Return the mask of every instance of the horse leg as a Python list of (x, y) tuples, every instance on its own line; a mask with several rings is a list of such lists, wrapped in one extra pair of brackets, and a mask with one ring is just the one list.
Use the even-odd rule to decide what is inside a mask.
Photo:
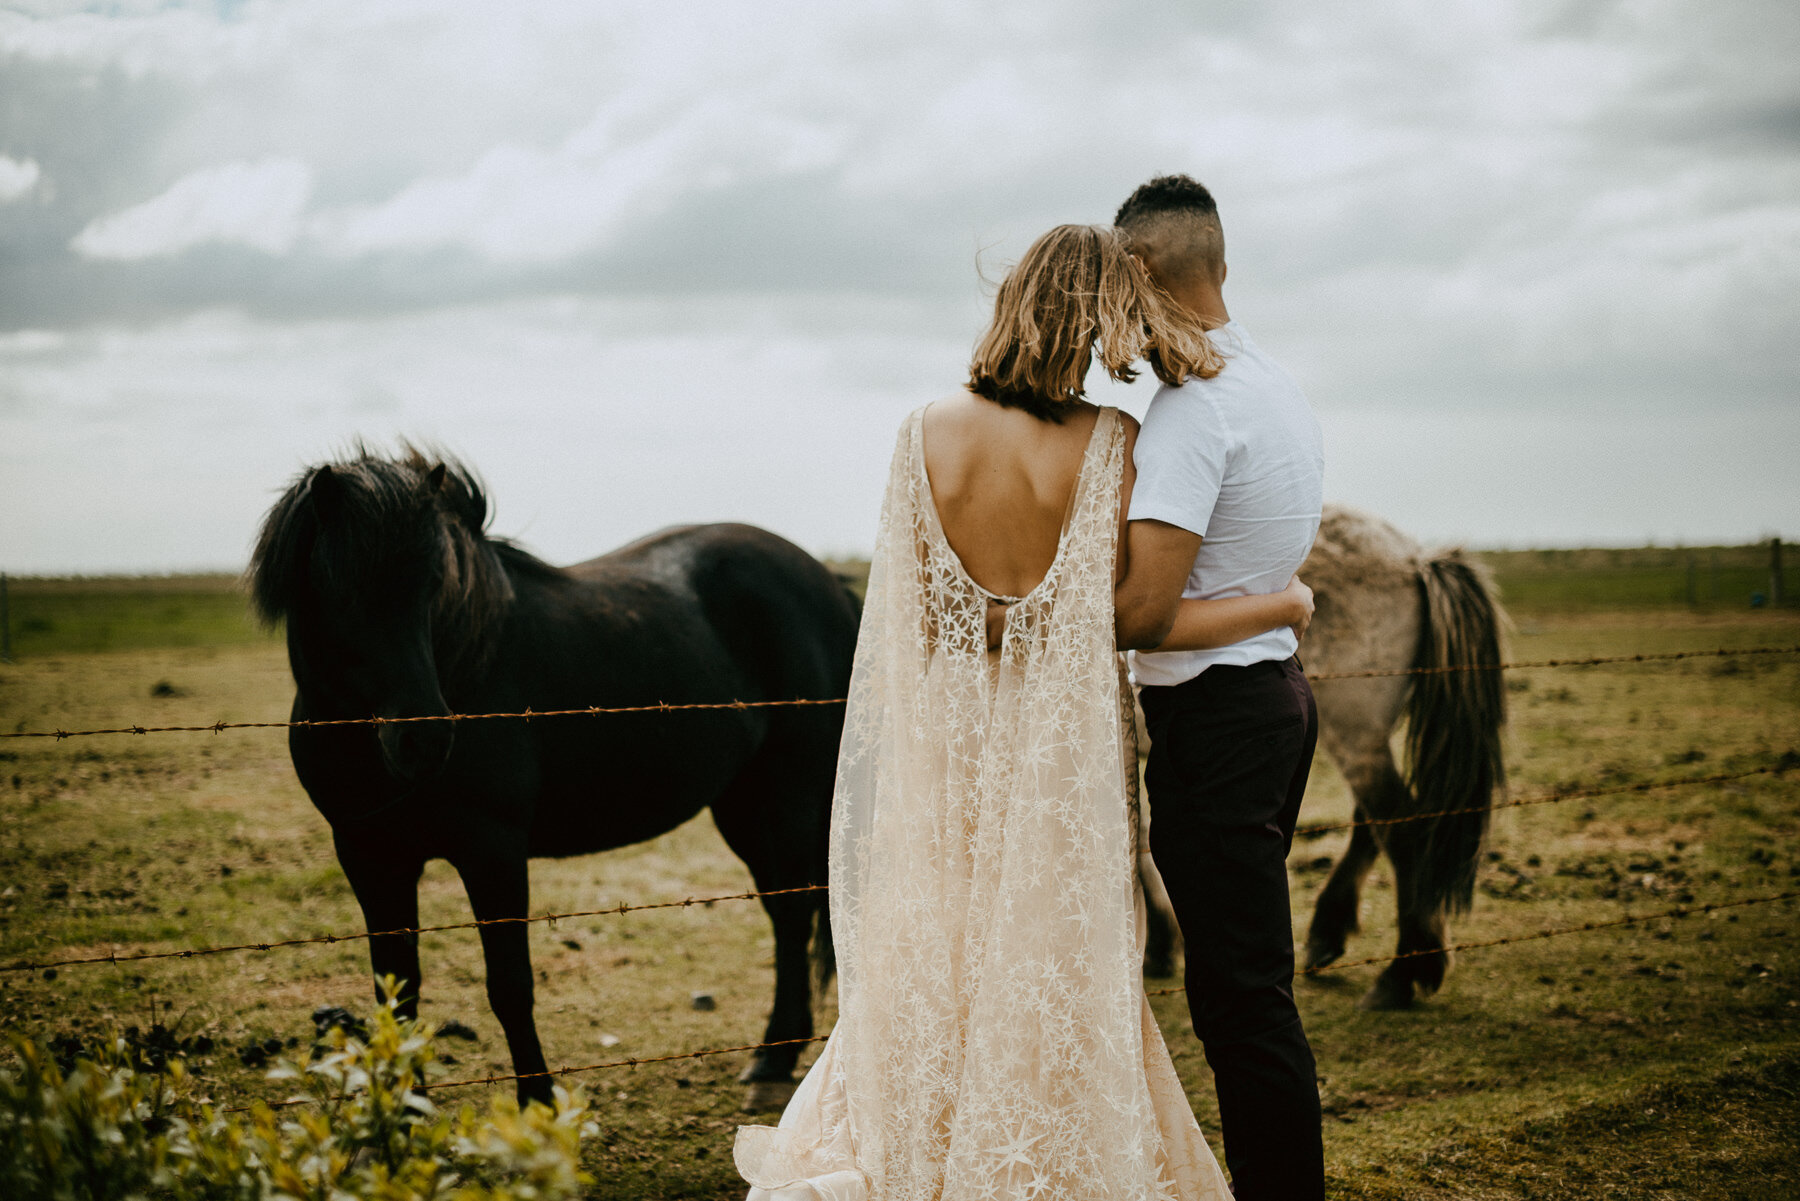
[(1414, 989), (1427, 996), (1439, 988), (1448, 968), (1449, 956), (1443, 951), (1446, 927), (1442, 907), (1426, 895), (1425, 879), (1430, 871), (1428, 831), (1419, 828), (1420, 822), (1390, 826), (1383, 842), (1395, 874), (1399, 930), (1395, 960), (1388, 965), (1358, 1004), (1364, 1010), (1386, 1010), (1408, 1008), (1414, 1001)]
[[(366, 930), (373, 932), (409, 929), (418, 926), (418, 886), (425, 858), (389, 838), (333, 831), (336, 854), (362, 911)], [(417, 934), (385, 934), (369, 939), (371, 968), (377, 983), (377, 999), (385, 1001), (381, 983), (388, 976), (395, 978), (396, 1015), (409, 1022), (417, 1018), (422, 977)]]
[[(825, 771), (808, 771), (802, 763), (814, 760), (836, 770), (829, 758), (815, 754), (804, 760), (800, 754), (768, 745), (712, 806), (716, 826), (727, 843), (749, 868), (758, 891), (765, 892), (825, 883), (825, 831), (832, 785)], [(821, 926), (826, 922), (824, 893), (803, 892), (760, 899), (774, 929), (776, 978), (774, 1000), (762, 1042), (770, 1043), (811, 1038), (814, 1030), (809, 952), (816, 916)], [(746, 1112), (778, 1108), (790, 1098), (795, 1087), (793, 1076), (802, 1043), (758, 1049), (739, 1079), (749, 1085), (743, 1106)]]
[[(1182, 936), (1166, 886), (1152, 856), (1149, 839), (1150, 815), (1149, 805), (1140, 797), (1137, 825), (1137, 855), (1138, 879), (1145, 901), (1145, 947), (1143, 971), (1147, 977), (1168, 978), (1176, 974), (1176, 955), (1183, 950)], [(1147, 737), (1140, 733), (1140, 744), (1147, 743)]]
[[(1379, 842), (1367, 826), (1358, 825), (1352, 829), (1350, 841), (1316, 900), (1307, 938), (1305, 967), (1309, 972), (1334, 962), (1343, 955), (1349, 935), (1360, 930), (1359, 912), (1361, 887), (1368, 871), (1380, 854)], [(1363, 821), (1366, 812), (1359, 804), (1354, 811), (1354, 820)]]
[(1139, 876), (1145, 899), (1146, 938), (1143, 971), (1146, 976), (1161, 979), (1176, 975), (1176, 954), (1182, 950), (1182, 937), (1165, 884), (1148, 850), (1141, 850), (1138, 855)]
[[(814, 894), (799, 894), (792, 896), (763, 898), (763, 904), (773, 926), (776, 948), (776, 984), (774, 1001), (762, 1041), (769, 1043), (810, 1038), (814, 1032), (809, 974), (808, 947), (819, 902)], [(793, 1075), (803, 1044), (797, 1043), (754, 1051), (752, 1060), (738, 1079), (750, 1085), (743, 1105), (746, 1113), (784, 1106), (795, 1088)]]
[[(514, 920), (479, 927), (485, 962), (487, 993), (490, 1005), (505, 1034), (515, 1073), (528, 1078), (518, 1081), (517, 1094), (521, 1106), (533, 1101), (553, 1104), (553, 1086), (537, 1033), (533, 1016), (534, 986), (526, 923)], [(482, 921), (527, 917), (529, 902), (528, 862), (523, 847), (455, 861), (476, 918)]]
[(1397, 827), (1361, 824), (1402, 815), (1412, 808), (1411, 792), (1397, 769), (1388, 740), (1404, 694), (1402, 682), (1390, 679), (1323, 682), (1316, 692), (1321, 722), (1320, 743), (1342, 774), (1354, 798), (1351, 839), (1316, 900), (1307, 938), (1306, 968), (1317, 969), (1342, 957), (1349, 935), (1359, 929), (1360, 891), (1367, 873), (1387, 843), (1386, 832)]

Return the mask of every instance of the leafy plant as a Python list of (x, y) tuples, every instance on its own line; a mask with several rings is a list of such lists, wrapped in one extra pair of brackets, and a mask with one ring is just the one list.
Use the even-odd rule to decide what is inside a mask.
[(48, 1050), (31, 1039), (9, 1038), (17, 1067), (0, 1073), (0, 1196), (23, 1201), (112, 1201), (166, 1196), (171, 1201), (552, 1201), (576, 1196), (588, 1180), (577, 1168), (580, 1137), (590, 1129), (580, 1093), (557, 1089), (555, 1107), (533, 1105), (522, 1111), (510, 1098), (495, 1099), (482, 1112), (466, 1101), (453, 1110), (433, 1104), (426, 1089), (439, 1071), (430, 1028), (398, 1020), (391, 1000), (372, 1013), (366, 1040), (337, 1027), (327, 1030), (310, 1063), (277, 1061), (268, 1078), (294, 1082), (298, 1095), (278, 1108), (261, 1102), (239, 1111), (220, 1110), (194, 1099), (192, 1079), (179, 1061), (162, 1074), (137, 1070), (125, 1039), (115, 1039), (64, 1073)]

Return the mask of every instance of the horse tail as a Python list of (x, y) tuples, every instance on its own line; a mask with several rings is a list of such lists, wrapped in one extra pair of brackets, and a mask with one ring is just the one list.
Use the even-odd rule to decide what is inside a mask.
[[(818, 899), (810, 950), (812, 993), (815, 1006), (822, 1004), (826, 990), (836, 974), (835, 946), (831, 927), (828, 894), (820, 893)], [(834, 568), (833, 574), (840, 590), (848, 604), (853, 621), (839, 679), (842, 695), (848, 692), (850, 674), (852, 669), (857, 630), (863, 614), (863, 591), (867, 578)], [(823, 879), (827, 840), (822, 839), (820, 849), (821, 879)]]
[(1488, 827), (1493, 793), (1506, 782), (1501, 734), (1505, 719), (1504, 687), (1500, 668), (1504, 615), (1485, 569), (1453, 550), (1429, 561), (1419, 572), (1423, 622), (1415, 667), (1453, 670), (1426, 671), (1414, 677), (1406, 699), (1408, 782), (1420, 814), (1442, 814), (1424, 822), (1419, 901), (1430, 911), (1466, 912), (1471, 906), (1480, 853)]
[(853, 614), (859, 623), (863, 612), (863, 599), (857, 578), (842, 571), (835, 571), (834, 575), (848, 600)]
[(832, 935), (828, 902), (821, 896), (815, 918), (815, 925), (810, 949), (814, 1005), (822, 1003), (826, 990), (836, 973), (835, 947)]

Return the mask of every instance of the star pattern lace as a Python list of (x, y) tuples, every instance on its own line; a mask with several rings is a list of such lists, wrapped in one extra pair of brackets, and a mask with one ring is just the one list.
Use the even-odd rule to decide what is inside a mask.
[(831, 918), (839, 965), (839, 1022), (778, 1128), (743, 1127), (736, 1158), (756, 1197), (834, 1201), (1025, 1201), (1029, 1198), (1220, 1201), (1230, 1195), (1188, 1107), (1143, 994), (1134, 864), (1137, 766), (1128, 688), (1113, 643), (1112, 592), (1125, 438), (1118, 412), (1104, 409), (1089, 441), (1056, 557), (1042, 582), (1010, 607), (999, 650), (986, 649), (986, 592), (971, 579), (944, 536), (925, 476), (921, 409), (902, 428), (886, 492), (841, 747), (830, 847)]

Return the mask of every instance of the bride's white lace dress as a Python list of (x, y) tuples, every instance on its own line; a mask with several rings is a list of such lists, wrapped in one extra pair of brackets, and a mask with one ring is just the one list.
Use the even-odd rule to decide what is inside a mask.
[(1224, 1201), (1230, 1191), (1196, 1124), (1144, 994), (1133, 860), (1136, 765), (1120, 658), (1113, 650), (1112, 587), (1125, 433), (1116, 410), (1104, 409), (1088, 446), (1057, 555), (1043, 582), (1011, 608), (1000, 651), (985, 648), (986, 593), (969, 577), (945, 539), (926, 480), (921, 410), (908, 418), (896, 447), (858, 645), (838, 772), (830, 845), (830, 911), (839, 964), (839, 1020), (777, 1127), (740, 1127), (734, 1154), (753, 1201), (1099, 1201), (1148, 1198)]

